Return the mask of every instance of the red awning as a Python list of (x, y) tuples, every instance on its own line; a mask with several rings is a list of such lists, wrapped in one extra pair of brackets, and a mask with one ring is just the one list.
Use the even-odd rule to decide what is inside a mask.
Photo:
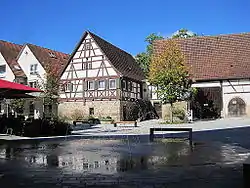
[(30, 87), (25, 85), (12, 82), (0, 79), (0, 92), (2, 93), (11, 91), (14, 92), (16, 91), (18, 93), (22, 92), (23, 93), (40, 92), (44, 92), (42, 90), (35, 88)]

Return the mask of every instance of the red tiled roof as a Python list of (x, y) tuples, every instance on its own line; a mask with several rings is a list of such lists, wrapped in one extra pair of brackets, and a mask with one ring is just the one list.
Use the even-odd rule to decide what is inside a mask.
[(52, 66), (58, 68), (57, 73), (60, 75), (67, 63), (69, 58), (69, 55), (64, 53), (49, 49), (31, 44), (27, 44), (30, 49), (41, 64), (44, 68), (48, 65), (54, 65)]
[(0, 40), (0, 51), (5, 59), (7, 63), (11, 69), (15, 76), (20, 77), (26, 77), (25, 73), (23, 71), (17, 62), (17, 57), (22, 48), (22, 46), (20, 45), (11, 43), (6, 41)]
[[(185, 58), (185, 62), (190, 69), (190, 74), (193, 79), (197, 81), (200, 80), (212, 80), (242, 78), (250, 78), (250, 33), (243, 33), (241, 34), (233, 34), (213, 36), (205, 36), (195, 37), (184, 39), (174, 39), (179, 44)], [(160, 40), (155, 43), (154, 48), (156, 53), (159, 53), (163, 51), (162, 45), (165, 40)]]

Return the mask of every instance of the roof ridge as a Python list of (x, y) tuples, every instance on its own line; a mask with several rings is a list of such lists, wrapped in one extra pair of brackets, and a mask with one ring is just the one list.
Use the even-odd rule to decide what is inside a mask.
[(119, 47), (118, 47), (110, 42), (109, 42), (98, 35), (88, 30), (87, 31), (88, 33), (97, 37), (111, 45), (117, 49), (118, 49), (127, 54), (133, 57), (132, 55)]
[(56, 52), (67, 55), (71, 55), (63, 52), (62, 52), (52, 49), (50, 49), (46, 47), (40, 46), (30, 43), (25, 43), (26, 45), (30, 45), (40, 48), (45, 49), (51, 51)]
[(199, 38), (215, 38), (220, 37), (233, 36), (231, 37), (236, 36), (243, 36), (247, 34), (248, 35), (250, 35), (250, 32), (242, 32), (240, 33), (233, 33), (221, 34), (213, 35), (209, 35), (195, 36), (187, 38), (166, 38), (157, 40), (157, 41), (170, 40), (191, 40)]
[(23, 45), (12, 42), (0, 39), (0, 42), (9, 43), (17, 46), (22, 47)]

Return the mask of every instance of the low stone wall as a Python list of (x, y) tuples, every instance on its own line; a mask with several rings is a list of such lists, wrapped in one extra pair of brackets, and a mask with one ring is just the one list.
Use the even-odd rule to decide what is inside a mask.
[(70, 118), (72, 118), (72, 116), (79, 115), (83, 116), (81, 117), (85, 117), (89, 116), (89, 110), (90, 108), (94, 108), (94, 116), (97, 117), (105, 117), (109, 116), (113, 119), (117, 121), (119, 121), (121, 117), (120, 114), (121, 114), (120, 109), (120, 101), (86, 101), (85, 105), (84, 102), (64, 102), (59, 104), (58, 108), (58, 112), (59, 116), (64, 116)]
[[(165, 104), (163, 105), (162, 106), (162, 117), (165, 121), (166, 120), (170, 119), (170, 106), (171, 108), (170, 104)], [(182, 102), (178, 102), (174, 103), (173, 107), (176, 109), (184, 110), (185, 114), (187, 113), (187, 102), (185, 101), (180, 101)]]

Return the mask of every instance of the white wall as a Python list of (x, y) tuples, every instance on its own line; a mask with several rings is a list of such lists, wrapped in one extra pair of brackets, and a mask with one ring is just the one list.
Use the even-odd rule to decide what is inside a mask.
[(228, 115), (228, 105), (232, 98), (238, 97), (242, 99), (246, 104), (247, 109), (250, 104), (250, 81), (246, 80), (235, 80), (233, 81), (223, 81), (223, 85), (222, 89), (223, 93), (223, 113), (226, 118)]
[[(31, 51), (27, 45), (24, 48), (17, 61), (26, 75), (27, 77), (27, 82), (39, 81), (37, 82), (41, 85), (42, 85), (42, 81), (45, 80), (45, 71), (43, 67), (40, 63), (36, 58), (32, 51)], [(38, 66), (37, 70), (39, 74), (43, 79), (41, 79), (36, 75), (34, 75), (30, 74), (30, 66), (33, 64), (38, 64)]]
[[(107, 76), (116, 76), (118, 75), (115, 69), (111, 66), (109, 62), (105, 56), (101, 51), (98, 46), (89, 34), (88, 34), (81, 44), (77, 50), (75, 54), (73, 54), (73, 58), (72, 60), (66, 68), (64, 73), (62, 75), (61, 79), (61, 83), (65, 83), (68, 82), (68, 79), (77, 79), (81, 80), (84, 78), (91, 78)], [(92, 69), (84, 70), (82, 70), (82, 62), (86, 62), (91, 61), (92, 58)], [(87, 50), (83, 49), (86, 39), (91, 40), (91, 45), (94, 49)], [(108, 67), (106, 71), (105, 67), (103, 72), (101, 68), (99, 72), (99, 68), (103, 60), (102, 56), (104, 56), (105, 60), (104, 61), (105, 66)], [(60, 98), (68, 98), (68, 93), (62, 93), (64, 92), (60, 93)], [(82, 87), (78, 87), (78, 92), (81, 92), (83, 88)], [(71, 82), (78, 85), (78, 81), (69, 81)], [(76, 89), (76, 87), (74, 87), (72, 92), (74, 97), (74, 93)], [(77, 97), (82, 97), (82, 94), (76, 94), (80, 96)], [(86, 57), (83, 57), (85, 53)]]
[(6, 65), (6, 70), (5, 74), (0, 74), (0, 79), (1, 79), (13, 82), (15, 78), (15, 75), (14, 74), (7, 63), (2, 54), (0, 52), (0, 65)]
[[(46, 80), (45, 77), (45, 73), (46, 73), (44, 69), (33, 53), (27, 45), (24, 48), (17, 61), (26, 75), (27, 77), (27, 83), (37, 81), (40, 86), (43, 86), (43, 82), (47, 81)], [(38, 113), (39, 111), (40, 117), (42, 117), (43, 111), (43, 105), (42, 101), (36, 100), (34, 104), (34, 113)], [(32, 64), (36, 64), (38, 65), (37, 69), (38, 73), (40, 76), (30, 74), (30, 67)], [(29, 100), (27, 100), (25, 105), (24, 108), (24, 112), (27, 117), (29, 113)], [(42, 87), (41, 89), (43, 89)]]

